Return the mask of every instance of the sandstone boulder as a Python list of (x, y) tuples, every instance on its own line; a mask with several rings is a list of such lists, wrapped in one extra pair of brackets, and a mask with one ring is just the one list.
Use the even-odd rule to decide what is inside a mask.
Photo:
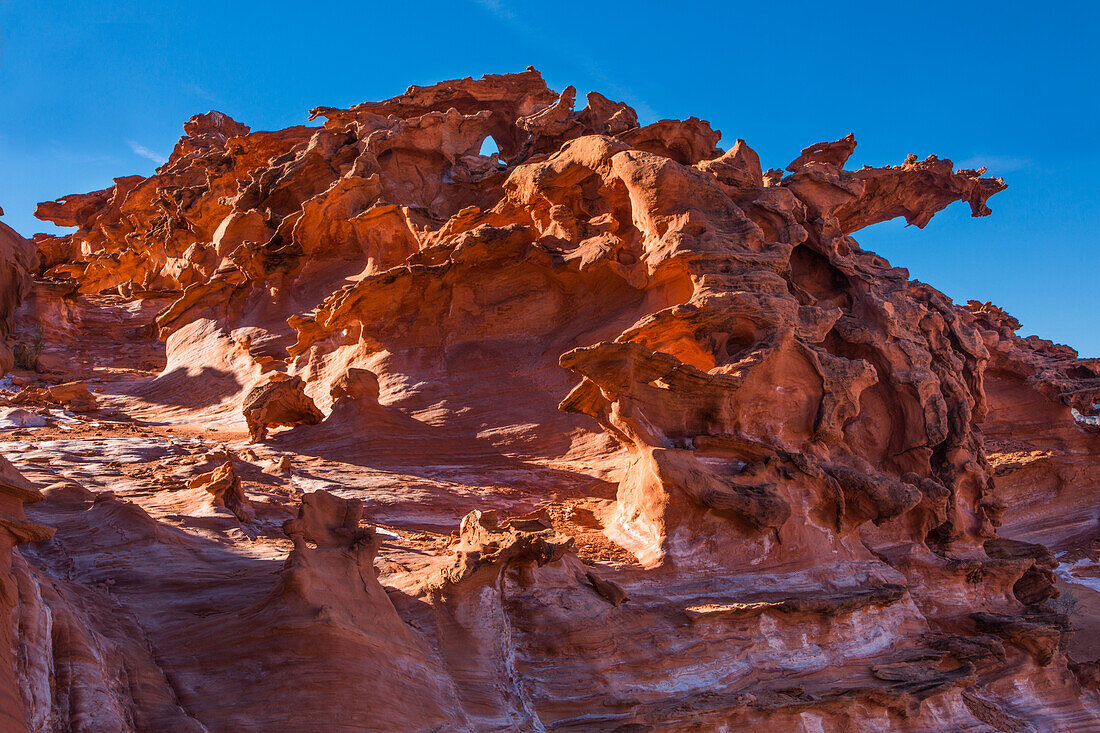
[(330, 393), (334, 400), (345, 398), (352, 400), (362, 400), (376, 403), (379, 397), (380, 389), (377, 376), (370, 370), (353, 367), (346, 370), (331, 386)]
[(273, 427), (319, 424), (324, 416), (304, 391), (304, 383), (300, 377), (293, 376), (287, 377), (275, 377), (251, 390), (245, 398), (243, 410), (252, 442), (259, 442), (266, 439), (268, 430)]

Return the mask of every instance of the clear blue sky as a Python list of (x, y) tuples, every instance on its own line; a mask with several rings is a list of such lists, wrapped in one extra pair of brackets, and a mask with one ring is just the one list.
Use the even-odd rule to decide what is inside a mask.
[(968, 166), (986, 164), (1011, 187), (991, 200), (992, 217), (971, 220), (963, 203), (942, 212), (923, 232), (894, 221), (863, 231), (859, 241), (957, 300), (993, 300), (1023, 321), (1024, 331), (1073, 345), (1085, 355), (1100, 356), (1097, 288), (1100, 152), (1100, 2), (864, 2), (579, 2), (507, 3), (502, 0), (363, 3), (239, 2), (72, 2), (0, 0), (0, 200), (5, 222), (26, 235), (52, 228), (32, 218), (35, 202), (108, 186), (114, 176), (150, 173), (178, 139), (183, 122), (194, 113), (216, 108), (260, 130), (302, 123), (313, 105), (340, 106), (397, 95), (409, 85), (537, 67), (556, 90), (573, 83), (581, 94), (593, 89), (636, 106), (643, 120), (697, 115), (724, 133), (723, 146), (744, 137), (769, 167), (783, 167), (806, 145), (854, 132), (859, 142), (853, 165), (900, 163), (907, 153), (937, 154)]

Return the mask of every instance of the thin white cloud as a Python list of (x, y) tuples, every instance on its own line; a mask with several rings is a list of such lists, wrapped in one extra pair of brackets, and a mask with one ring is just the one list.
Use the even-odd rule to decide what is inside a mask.
[(1021, 170), (1029, 166), (1031, 161), (1025, 158), (1001, 155), (990, 155), (978, 154), (956, 163), (956, 169), (975, 169), (985, 166), (991, 174), (997, 174)]
[(145, 158), (159, 165), (163, 164), (167, 160), (167, 156), (158, 153), (134, 141), (128, 141), (129, 146), (135, 154)]
[(188, 93), (203, 100), (211, 102), (215, 104), (221, 104), (220, 100), (208, 90), (204, 87), (194, 82), (186, 82), (182, 84), (182, 89)]
[(498, 17), (504, 19), (511, 20), (515, 18), (514, 13), (508, 9), (498, 0), (473, 0), (478, 4), (482, 6)]

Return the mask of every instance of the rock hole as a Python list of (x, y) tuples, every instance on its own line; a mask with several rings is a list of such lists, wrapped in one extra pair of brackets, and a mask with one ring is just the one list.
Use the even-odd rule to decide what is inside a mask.
[[(1071, 408), (1071, 413), (1077, 423), (1091, 426), (1100, 427), (1100, 415), (1091, 416), (1083, 414), (1075, 408)], [(1099, 406), (1094, 405), (1094, 409)]]
[(499, 148), (497, 143), (492, 136), (487, 136), (481, 145), (479, 153), (481, 156), (490, 157), (494, 155), (494, 154), (499, 156)]

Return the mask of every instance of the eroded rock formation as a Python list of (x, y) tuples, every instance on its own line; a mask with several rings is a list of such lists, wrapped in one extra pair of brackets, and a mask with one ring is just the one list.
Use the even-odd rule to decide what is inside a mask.
[(323, 419), (323, 415), (310, 398), (303, 391), (304, 384), (300, 377), (280, 375), (279, 376), (256, 386), (246, 395), (243, 405), (243, 411), (250, 436), (253, 441), (261, 441), (266, 439), (268, 430), (273, 427), (291, 427), (304, 424), (317, 424)]
[[(1010, 317), (990, 305), (963, 308), (856, 243), (855, 231), (898, 216), (919, 227), (955, 201), (982, 217), (1004, 182), (935, 158), (846, 171), (855, 137), (807, 146), (785, 170), (765, 169), (745, 140), (720, 150), (721, 134), (697, 118), (640, 125), (635, 111), (593, 92), (578, 112), (574, 88), (555, 94), (531, 71), (451, 81), (347, 109), (315, 108), (324, 125), (258, 133), (216, 111), (190, 119), (169, 160), (152, 177), (120, 177), (111, 188), (39, 205), (39, 216), (77, 231), (38, 238), (40, 278), (17, 328), (81, 358), (54, 365), (58, 380), (90, 379), (107, 427), (46, 425), (48, 444), (29, 433), (12, 443), (24, 470), (52, 488), (37, 518), (59, 528), (57, 537), (28, 551), (18, 601), (28, 619), (68, 618), (85, 648), (111, 650), (94, 671), (141, 670), (141, 690), (92, 687), (88, 671), (44, 682), (40, 671), (70, 652), (29, 623), (20, 628), (15, 667), (29, 681), (27, 728), (62, 731), (91, 706), (126, 729), (335, 730), (1068, 730), (1100, 725), (1088, 648), (1072, 648), (1073, 614), (1057, 605), (1061, 566), (1045, 545), (1076, 540), (1027, 493), (1024, 476), (1054, 476), (1083, 533), (1097, 524), (1087, 479), (1099, 450), (1086, 418), (1097, 411), (1100, 372), (1062, 347), (1016, 337)], [(986, 441), (1013, 439), (1033, 403), (1051, 428), (1036, 433), (1019, 468)], [(207, 516), (182, 488), (191, 481), (240, 519)], [(78, 333), (112, 333), (127, 346), (114, 351)], [(215, 460), (208, 442), (226, 441), (237, 453)], [(78, 459), (83, 486), (59, 483)], [(489, 136), (500, 154), (478, 154)]]
[(236, 471), (231, 461), (227, 461), (214, 469), (195, 477), (189, 484), (190, 489), (200, 489), (210, 495), (208, 500), (212, 507), (227, 509), (241, 521), (249, 521), (254, 518), (254, 511), (247, 496), (242, 488), (241, 480)]

